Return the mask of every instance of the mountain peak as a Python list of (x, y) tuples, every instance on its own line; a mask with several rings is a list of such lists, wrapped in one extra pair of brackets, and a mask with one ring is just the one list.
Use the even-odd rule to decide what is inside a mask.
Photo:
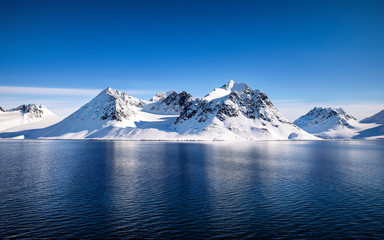
[(110, 95), (116, 97), (118, 97), (122, 95), (122, 94), (126, 94), (125, 92), (121, 92), (110, 87), (108, 87), (106, 88), (98, 94), (100, 95), (104, 95), (105, 94)]
[(76, 111), (67, 118), (88, 121), (92, 120), (99, 121), (106, 121), (115, 120), (121, 122), (121, 121), (131, 119), (135, 115), (135, 111), (134, 107), (140, 107), (145, 104), (143, 101), (128, 95), (127, 93), (116, 90), (110, 87), (108, 87), (99, 93), (96, 97)]
[(227, 96), (228, 95), (232, 92), (239, 92), (247, 90), (252, 90), (244, 83), (237, 83), (233, 80), (231, 80), (219, 88), (215, 88), (212, 92), (203, 97), (203, 100), (210, 101)]
[(225, 84), (220, 88), (222, 88), (228, 91), (241, 91), (246, 89), (249, 88), (245, 83), (238, 83), (233, 80), (231, 80)]
[(109, 86), (104, 90), (107, 92), (112, 92), (116, 89), (114, 89)]
[(35, 112), (40, 111), (36, 105), (34, 104), (23, 104), (15, 108), (8, 110), (9, 111), (19, 111), (23, 113), (25, 113), (32, 112), (37, 111)]

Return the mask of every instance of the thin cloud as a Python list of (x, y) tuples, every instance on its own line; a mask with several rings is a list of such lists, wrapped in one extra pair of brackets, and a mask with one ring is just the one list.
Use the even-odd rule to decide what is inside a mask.
[[(44, 95), (55, 95), (78, 96), (96, 96), (103, 89), (88, 89), (66, 88), (53, 88), (31, 87), (25, 87), (5, 86), (0, 86), (0, 93), (5, 94), (21, 94)], [(125, 90), (128, 94), (139, 95), (153, 94), (157, 92), (153, 90)]]

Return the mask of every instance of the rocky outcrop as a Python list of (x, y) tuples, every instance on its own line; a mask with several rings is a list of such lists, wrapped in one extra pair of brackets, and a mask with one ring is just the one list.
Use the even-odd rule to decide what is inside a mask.
[(169, 114), (180, 114), (189, 103), (194, 100), (194, 99), (191, 94), (188, 93), (184, 91), (180, 93), (173, 91), (171, 94), (164, 99), (160, 101), (148, 104), (149, 105), (144, 106), (145, 109), (149, 111), (160, 113)]

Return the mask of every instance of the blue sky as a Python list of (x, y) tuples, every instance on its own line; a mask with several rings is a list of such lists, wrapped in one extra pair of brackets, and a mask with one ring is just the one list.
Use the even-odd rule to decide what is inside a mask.
[[(93, 92), (110, 86), (116, 89), (125, 90), (137, 97), (147, 99), (157, 91), (176, 90), (186, 90), (196, 97), (202, 96), (232, 79), (239, 82), (244, 82), (253, 88), (263, 90), (283, 113), (292, 120), (315, 106), (340, 106), (359, 118), (379, 111), (384, 105), (384, 1), (193, 1), (32, 1), (2, 0), (0, 4), (0, 107), (9, 108), (27, 102), (43, 103), (62, 116), (68, 114), (92, 98)], [(46, 88), (65, 89), (61, 94)], [(18, 91), (10, 90), (9, 86), (20, 87)], [(76, 89), (85, 89), (82, 95)]]

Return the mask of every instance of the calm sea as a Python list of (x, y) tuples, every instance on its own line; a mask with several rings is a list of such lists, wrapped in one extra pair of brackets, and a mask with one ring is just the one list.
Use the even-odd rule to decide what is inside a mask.
[(32, 140), (2, 141), (0, 143), (0, 238), (98, 238), (195, 239), (234, 238), (238, 239), (255, 238), (348, 239), (355, 238), (384, 239), (384, 142), (367, 141), (363, 142), (293, 142), (283, 141), (261, 142), (228, 142), (198, 143), (100, 141)]

